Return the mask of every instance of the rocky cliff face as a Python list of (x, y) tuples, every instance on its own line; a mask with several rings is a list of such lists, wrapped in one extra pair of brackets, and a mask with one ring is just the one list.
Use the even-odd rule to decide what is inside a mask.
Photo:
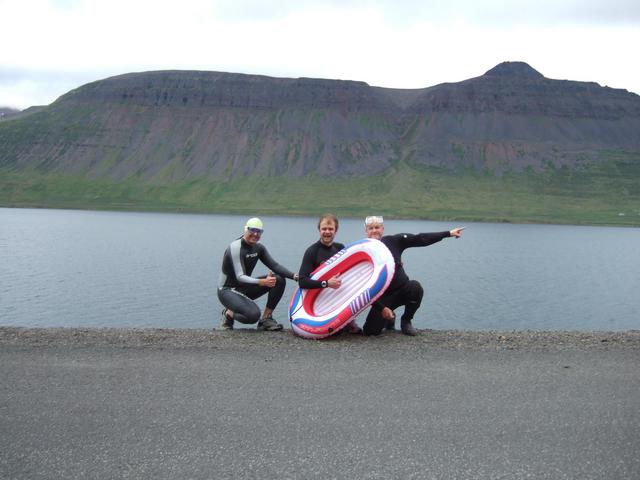
[(365, 82), (301, 78), (293, 79), (217, 72), (181, 71), (159, 71), (152, 72), (127, 74), (92, 83), (70, 92), (60, 99), (66, 102), (110, 104), (162, 107), (218, 108), (225, 107), (261, 109), (279, 109), (347, 108), (351, 111), (383, 108), (380, 99)]
[(445, 84), (427, 89), (421, 97), (410, 106), (412, 110), (421, 111), (480, 114), (497, 112), (513, 115), (522, 115), (617, 120), (625, 116), (640, 116), (640, 103), (637, 95), (630, 94), (625, 90), (619, 90), (600, 86), (594, 83), (547, 79), (534, 69), (523, 63), (514, 62), (501, 64), (486, 72), (483, 76), (452, 84)]
[(409, 102), (408, 93), (397, 92), (396, 97), (403, 106), (403, 122), (407, 133), (404, 138), (405, 153), (417, 164), (447, 167), (460, 166), (488, 169), (498, 173), (510, 170), (520, 171), (526, 168), (540, 170), (550, 165), (575, 168), (604, 160), (606, 151), (638, 152), (640, 145), (640, 97), (625, 90), (607, 88), (591, 83), (548, 79), (525, 63), (519, 62), (505, 62), (491, 69), (482, 76), (457, 83), (443, 84), (424, 89), (420, 93), (412, 92), (413, 97)]
[(229, 178), (248, 175), (301, 177), (311, 174), (322, 176), (359, 176), (379, 173), (399, 162), (452, 169), (471, 167), (496, 172), (545, 169), (549, 165), (577, 168), (606, 160), (611, 151), (640, 153), (640, 97), (623, 90), (617, 90), (590, 83), (548, 79), (523, 62), (502, 63), (478, 78), (416, 90), (401, 90), (372, 87), (362, 82), (310, 79), (288, 79), (226, 73), (176, 71), (133, 73), (98, 81), (73, 90), (48, 107), (36, 113), (0, 123), (0, 166), (18, 169), (35, 167), (47, 171), (76, 173), (96, 177), (124, 178), (132, 175), (159, 182), (198, 177)]

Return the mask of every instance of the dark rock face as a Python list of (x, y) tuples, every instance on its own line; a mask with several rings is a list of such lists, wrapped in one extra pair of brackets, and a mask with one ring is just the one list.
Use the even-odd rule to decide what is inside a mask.
[(540, 170), (546, 165), (575, 167), (589, 163), (598, 162), (602, 151), (609, 150), (640, 151), (640, 97), (627, 91), (608, 88), (592, 83), (547, 79), (526, 64), (519, 62), (505, 62), (488, 71), (485, 75), (454, 84), (443, 84), (426, 89), (407, 109), (416, 123), (414, 139), (416, 163), (440, 166), (461, 165), (487, 169), (497, 172), (530, 168)]
[(457, 83), (447, 83), (417, 90), (384, 89), (361, 82), (301, 78), (293, 79), (214, 72), (173, 71), (133, 73), (93, 82), (72, 91), (41, 111), (0, 124), (0, 166), (19, 168), (35, 167), (46, 170), (118, 178), (134, 175), (150, 180), (167, 181), (204, 176), (222, 178), (251, 175), (300, 177), (310, 174), (325, 176), (359, 176), (380, 173), (399, 161), (418, 165), (450, 168), (471, 167), (495, 172), (545, 169), (548, 165), (576, 167), (605, 160), (607, 151), (640, 152), (640, 97), (625, 90), (617, 90), (590, 83), (548, 79), (523, 62), (503, 62), (481, 76)]
[(501, 64), (482, 76), (454, 84), (443, 84), (427, 89), (421, 97), (412, 105), (412, 109), (419, 111), (461, 113), (475, 113), (498, 112), (508, 114), (540, 115), (554, 117), (587, 118), (611, 120), (640, 115), (640, 97), (624, 90), (612, 89), (593, 83), (546, 79), (529, 67), (528, 69), (517, 68), (505, 67)]
[(488, 71), (483, 75), (486, 77), (512, 77), (544, 79), (544, 76), (539, 72), (524, 62), (502, 62)]
[(127, 74), (92, 83), (75, 90), (62, 97), (65, 101), (147, 106), (211, 108), (224, 107), (265, 109), (278, 108), (325, 108), (342, 107), (351, 111), (381, 108), (380, 99), (373, 95), (369, 86), (362, 82), (301, 78), (293, 79), (214, 72), (160, 71), (138, 74)]

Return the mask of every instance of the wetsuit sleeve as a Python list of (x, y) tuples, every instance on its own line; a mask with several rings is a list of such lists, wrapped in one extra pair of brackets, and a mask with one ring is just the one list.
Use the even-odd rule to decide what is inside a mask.
[[(407, 248), (428, 246), (438, 242), (450, 236), (450, 231), (445, 231), (441, 232), (426, 233), (414, 234), (410, 234), (406, 233), (383, 237), (383, 241), (391, 251), (396, 261), (401, 263), (400, 255)], [(386, 306), (384, 293), (377, 301), (372, 304), (372, 308), (381, 310)], [(396, 270), (396, 275), (399, 273)]]
[(317, 280), (313, 280), (309, 278), (314, 269), (315, 271), (316, 244), (313, 244), (305, 251), (299, 271), (299, 287), (305, 289), (313, 289), (322, 288), (322, 282)]
[(241, 257), (241, 241), (237, 241), (232, 243), (229, 247), (229, 252), (231, 260), (233, 271), (234, 269), (234, 274), (238, 282), (242, 283), (258, 285), (260, 280), (245, 274), (242, 264)]
[(450, 236), (450, 231), (443, 231), (441, 232), (413, 234), (400, 234), (395, 237), (399, 238), (402, 250), (413, 247), (422, 247), (431, 245), (440, 241)]
[(260, 250), (259, 257), (262, 263), (266, 265), (269, 269), (282, 276), (288, 278), (293, 279), (295, 274), (279, 264), (273, 259), (264, 245), (260, 244), (262, 248)]

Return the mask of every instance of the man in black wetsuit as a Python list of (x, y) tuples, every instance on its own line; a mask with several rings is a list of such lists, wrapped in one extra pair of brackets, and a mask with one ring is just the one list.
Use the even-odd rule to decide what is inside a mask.
[(450, 231), (436, 232), (432, 233), (384, 235), (383, 217), (379, 216), (370, 216), (365, 219), (365, 229), (367, 237), (381, 240), (388, 248), (392, 254), (395, 262), (395, 274), (389, 286), (383, 295), (373, 304), (365, 322), (363, 329), (365, 335), (379, 335), (384, 328), (391, 330), (395, 329), (395, 315), (393, 311), (400, 306), (405, 307), (401, 320), (401, 329), (403, 333), (412, 336), (418, 333), (411, 323), (415, 313), (420, 306), (424, 292), (422, 287), (418, 281), (409, 279), (404, 269), (401, 256), (405, 248), (426, 246), (436, 243), (447, 237), (460, 238), (463, 228), (456, 228)]
[[(306, 289), (329, 288), (338, 289), (341, 285), (340, 275), (337, 275), (325, 281), (313, 280), (310, 277), (312, 272), (326, 260), (345, 247), (343, 244), (334, 241), (338, 229), (339, 223), (338, 218), (332, 214), (323, 214), (318, 221), (318, 228), (320, 235), (320, 239), (309, 247), (305, 251), (299, 271), (300, 278), (299, 283), (300, 288)], [(351, 333), (362, 333), (354, 320), (346, 326), (347, 331)]]
[[(282, 330), (283, 326), (274, 320), (272, 314), (283, 294), (285, 289), (285, 277), (298, 281), (298, 276), (279, 264), (272, 258), (263, 244), (258, 243), (263, 232), (263, 222), (258, 218), (251, 218), (246, 222), (243, 235), (228, 246), (223, 255), (222, 268), (218, 285), (218, 297), (223, 306), (221, 328), (227, 330), (231, 330), (235, 320), (247, 324), (253, 324), (258, 323), (258, 330), (276, 331)], [(258, 260), (275, 273), (270, 272), (260, 277), (251, 277)], [(267, 303), (261, 318), (260, 309), (253, 300), (263, 295), (268, 292)]]

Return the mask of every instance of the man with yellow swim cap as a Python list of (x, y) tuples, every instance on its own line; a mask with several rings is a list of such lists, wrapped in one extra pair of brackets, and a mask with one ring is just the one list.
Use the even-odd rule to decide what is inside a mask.
[[(285, 289), (285, 277), (298, 281), (298, 276), (276, 262), (268, 252), (266, 247), (259, 242), (263, 232), (263, 223), (258, 217), (247, 219), (242, 236), (231, 243), (224, 252), (222, 263), (222, 269), (218, 284), (218, 297), (224, 308), (222, 313), (221, 328), (227, 330), (232, 330), (235, 321), (246, 324), (253, 324), (258, 323), (258, 330), (275, 331), (282, 330), (283, 326), (274, 320), (272, 314), (283, 294)], [(258, 277), (250, 276), (259, 260), (271, 270), (268, 274)], [(267, 304), (261, 317), (260, 310), (254, 300), (268, 292)]]

